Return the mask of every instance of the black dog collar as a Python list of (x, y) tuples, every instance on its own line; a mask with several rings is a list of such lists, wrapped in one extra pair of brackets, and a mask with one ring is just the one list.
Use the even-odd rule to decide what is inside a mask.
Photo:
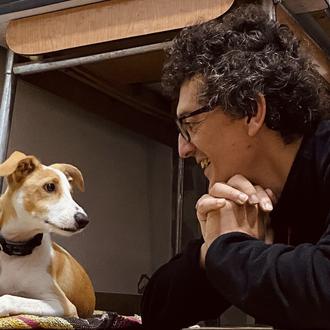
[(27, 241), (18, 242), (6, 240), (2, 235), (0, 232), (0, 251), (2, 251), (9, 255), (22, 256), (28, 255), (31, 254), (34, 248), (40, 245), (43, 237), (43, 236), (42, 232), (36, 235), (31, 239)]

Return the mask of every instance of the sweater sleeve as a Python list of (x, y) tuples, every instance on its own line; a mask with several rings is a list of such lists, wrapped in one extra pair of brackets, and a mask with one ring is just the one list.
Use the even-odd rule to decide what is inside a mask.
[[(302, 244), (295, 247), (281, 244), (267, 245), (263, 242), (241, 233), (231, 233), (220, 236), (211, 245), (206, 256), (206, 270), (209, 280), (226, 299), (247, 313), (255, 317), (259, 322), (282, 328), (330, 328), (330, 229), (329, 227), (317, 244)], [(224, 287), (223, 283), (227, 283)]]
[(194, 240), (189, 244), (185, 250), (159, 269), (151, 278), (145, 290), (142, 300), (141, 310), (142, 312), (142, 322), (145, 329), (169, 329), (174, 330), (193, 325), (199, 321), (215, 318), (230, 306), (215, 289), (210, 284), (206, 277), (205, 271), (199, 267), (199, 262), (200, 248), (203, 242), (202, 240)]

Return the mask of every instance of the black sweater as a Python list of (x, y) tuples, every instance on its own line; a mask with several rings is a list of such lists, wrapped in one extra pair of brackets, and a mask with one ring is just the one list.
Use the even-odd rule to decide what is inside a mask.
[(248, 235), (236, 232), (222, 235), (213, 242), (208, 251), (206, 258), (206, 272), (199, 268), (199, 252), (202, 240), (192, 241), (185, 250), (159, 269), (152, 277), (145, 291), (142, 302), (142, 318), (145, 329), (180, 329), (202, 320), (215, 318), (232, 304), (253, 316), (260, 322), (282, 328), (330, 328), (330, 228), (329, 224), (330, 218), (330, 121), (323, 121), (312, 135), (305, 136), (291, 169), (280, 199), (271, 215), (271, 219), (275, 234), (275, 244), (269, 245)]

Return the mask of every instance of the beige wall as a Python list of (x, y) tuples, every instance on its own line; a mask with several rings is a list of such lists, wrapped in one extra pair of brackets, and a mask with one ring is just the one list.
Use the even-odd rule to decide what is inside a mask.
[[(86, 267), (94, 283), (96, 291), (131, 293), (136, 293), (137, 284), (140, 274), (145, 273), (149, 274), (170, 257), (171, 194), (172, 152), (169, 148), (87, 112), (59, 97), (19, 80), (18, 82), (10, 140), (9, 151), (18, 150), (38, 156), (44, 163), (63, 162), (74, 164), (80, 168), (85, 177), (86, 191), (77, 195), (78, 202), (85, 208), (91, 219), (91, 223), (84, 232), (71, 238), (55, 238), (66, 248)], [(1, 85), (3, 81), (3, 72), (5, 52), (1, 50)]]

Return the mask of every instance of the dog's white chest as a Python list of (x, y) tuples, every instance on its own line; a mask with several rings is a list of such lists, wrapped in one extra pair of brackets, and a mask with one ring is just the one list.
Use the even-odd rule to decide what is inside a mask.
[(23, 256), (9, 256), (3, 252), (0, 252), (0, 295), (7, 294), (25, 296), (33, 296), (33, 293), (42, 290), (46, 291), (48, 287), (51, 287), (52, 283), (52, 278), (48, 271), (51, 261), (52, 250), (43, 243), (40, 247), (35, 248), (31, 255)]

